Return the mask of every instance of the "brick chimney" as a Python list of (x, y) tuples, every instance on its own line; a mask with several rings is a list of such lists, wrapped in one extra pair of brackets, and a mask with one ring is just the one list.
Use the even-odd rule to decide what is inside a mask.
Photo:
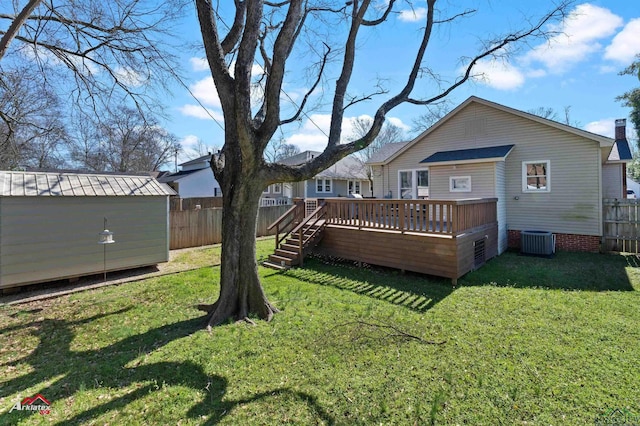
[(615, 122), (615, 140), (626, 140), (626, 119), (616, 119)]

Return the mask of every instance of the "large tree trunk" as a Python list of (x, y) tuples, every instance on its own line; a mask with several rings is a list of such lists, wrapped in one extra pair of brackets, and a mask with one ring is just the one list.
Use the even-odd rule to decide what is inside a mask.
[(223, 192), (224, 196), (223, 206), (224, 210), (222, 225), (222, 254), (220, 288), (220, 294), (218, 300), (208, 308), (210, 315), (208, 325), (215, 326), (230, 320), (237, 321), (241, 320), (252, 321), (248, 318), (252, 315), (268, 321), (278, 310), (269, 303), (259, 280), (255, 250), (257, 218), (260, 198), (263, 189), (260, 181), (238, 174), (234, 182), (226, 182), (227, 192)]

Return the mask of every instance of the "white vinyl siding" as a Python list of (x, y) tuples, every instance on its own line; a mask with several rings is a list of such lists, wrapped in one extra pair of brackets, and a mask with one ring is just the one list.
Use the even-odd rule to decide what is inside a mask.
[[(474, 163), (472, 164), (464, 164), (453, 167), (447, 165), (430, 167), (430, 198), (438, 200), (465, 199), (466, 198), (488, 198), (495, 197), (495, 188), (494, 163)], [(454, 192), (450, 191), (450, 176), (470, 176), (472, 184), (470, 192)]]
[[(600, 235), (602, 213), (600, 192), (601, 182), (601, 152), (599, 143), (562, 130), (479, 103), (472, 102), (443, 124), (427, 135), (427, 139), (419, 141), (402, 153), (388, 165), (389, 187), (395, 192), (398, 188), (398, 171), (421, 168), (420, 161), (436, 152), (442, 151), (485, 147), (512, 144), (516, 145), (505, 161), (505, 193), (508, 229), (520, 230), (535, 229), (561, 233), (592, 235)], [(454, 171), (453, 166), (430, 166), (430, 199), (451, 199), (476, 197), (485, 192), (486, 184), (493, 197), (495, 176), (493, 171), (485, 176), (481, 166), (469, 164), (459, 164)], [(549, 159), (552, 169), (552, 191), (541, 193), (522, 193), (522, 161)], [(471, 193), (449, 193), (449, 176), (470, 175), (473, 183)], [(466, 124), (482, 117), (486, 123), (476, 129)], [(466, 171), (469, 166), (481, 167), (474, 172)]]

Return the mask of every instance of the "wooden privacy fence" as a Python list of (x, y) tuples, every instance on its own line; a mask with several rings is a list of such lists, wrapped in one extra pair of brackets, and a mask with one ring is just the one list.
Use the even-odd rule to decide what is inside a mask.
[(201, 209), (218, 208), (223, 208), (222, 201), (223, 201), (222, 197), (210, 197), (188, 198), (170, 197), (170, 211), (181, 211), (192, 210), (196, 209), (196, 206), (200, 206)]
[(607, 252), (619, 252), (640, 253), (640, 200), (636, 199), (604, 199), (603, 204), (604, 232), (603, 233), (603, 250)]
[[(201, 246), (220, 243), (222, 240), (221, 229), (222, 231), (222, 208), (204, 208), (199, 210), (170, 211), (170, 249), (175, 249)], [(290, 206), (284, 206), (260, 207), (258, 217), (257, 236), (264, 236), (274, 234), (275, 230), (268, 230), (269, 225), (277, 220)]]

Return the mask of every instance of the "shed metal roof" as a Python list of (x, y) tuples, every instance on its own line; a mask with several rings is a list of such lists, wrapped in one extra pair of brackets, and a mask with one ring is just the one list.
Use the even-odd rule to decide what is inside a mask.
[(0, 196), (6, 197), (11, 196), (158, 196), (175, 195), (162, 185), (155, 178), (148, 176), (65, 173), (0, 171)]
[(513, 148), (513, 144), (507, 145), (478, 148), (447, 151), (440, 151), (435, 153), (421, 161), (420, 163), (425, 163), (433, 165), (436, 164), (457, 163), (474, 162), (499, 161), (503, 161)]

